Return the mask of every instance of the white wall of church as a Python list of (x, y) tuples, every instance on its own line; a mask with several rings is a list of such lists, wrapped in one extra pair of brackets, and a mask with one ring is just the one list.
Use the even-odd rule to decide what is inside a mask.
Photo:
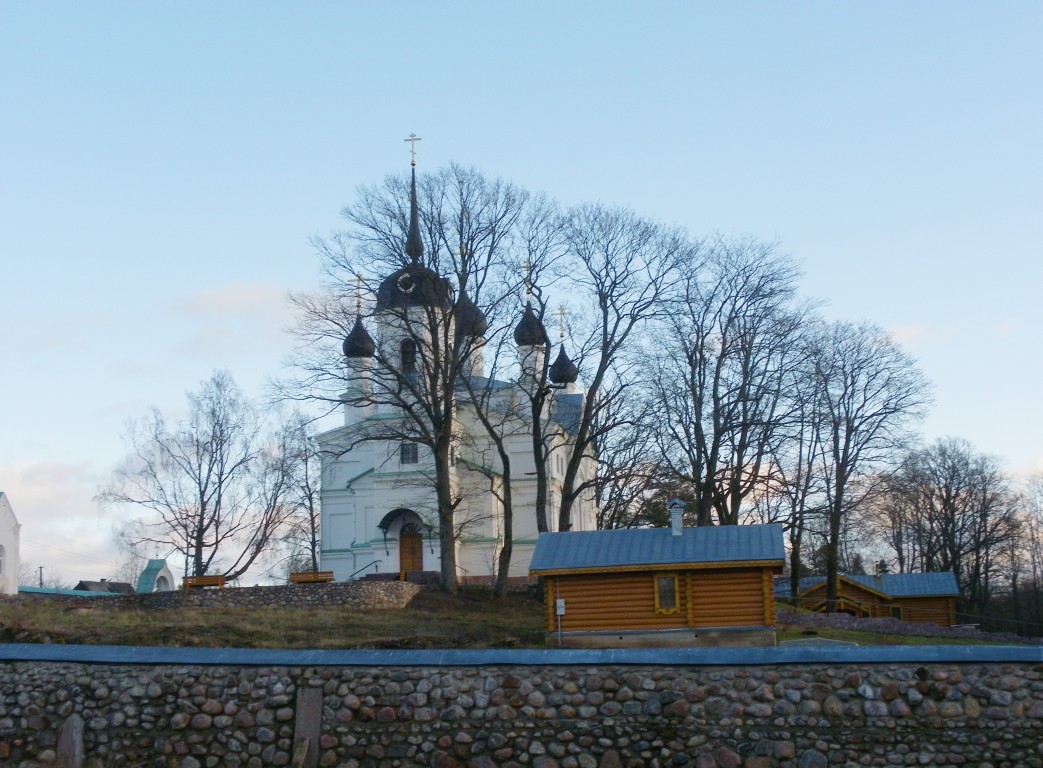
[(20, 567), (20, 526), (5, 493), (0, 492), (0, 594), (15, 595), (18, 591), (18, 575)]
[[(369, 425), (394, 423), (402, 414), (394, 405), (360, 408), (349, 405), (350, 391), (345, 399), (344, 425), (318, 437), (324, 456), (321, 493), (321, 569), (334, 571), (334, 579), (359, 578), (371, 573), (398, 573), (404, 565), (399, 539), (406, 509), (426, 528), (423, 558), (423, 570), (439, 571), (438, 513), (433, 484), (434, 467), (429, 448), (417, 445), (416, 463), (404, 463), (400, 440), (374, 440), (350, 446)], [(455, 515), (459, 533), (457, 560), (460, 578), (493, 576), (506, 532), (502, 503), (490, 485), (502, 482), (503, 467), (498, 453), (472, 408), (461, 402), (455, 416), (452, 481), (454, 495), (460, 499)], [(535, 511), (536, 484), (531, 429), (525, 415), (524, 383), (505, 386), (496, 394), (501, 412), (519, 414), (500, 426), (510, 458), (513, 518), (511, 576), (526, 576), (538, 533)], [(567, 436), (559, 427), (548, 436), (554, 448), (548, 464), (548, 528), (555, 531), (565, 466), (560, 457), (568, 451)], [(379, 313), (373, 319), (377, 348), (384, 357), (396, 360), (398, 344), (414, 330), (400, 327), (404, 319)], [(574, 507), (572, 530), (593, 530), (597, 511), (592, 494), (586, 493)], [(349, 360), (353, 379), (348, 390), (365, 391), (374, 372), (372, 360)], [(596, 467), (592, 457), (585, 458), (579, 481), (590, 479)]]

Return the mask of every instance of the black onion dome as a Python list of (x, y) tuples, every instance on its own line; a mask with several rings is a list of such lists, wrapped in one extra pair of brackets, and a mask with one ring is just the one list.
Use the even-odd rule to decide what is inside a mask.
[(557, 384), (572, 384), (576, 382), (578, 377), (578, 369), (565, 352), (564, 346), (560, 346), (558, 354), (554, 362), (550, 367), (549, 372), (549, 378), (552, 383)]
[(549, 340), (545, 329), (542, 323), (535, 315), (531, 303), (527, 303), (522, 317), (514, 331), (514, 339), (519, 346), (549, 346)]
[(343, 351), (345, 356), (349, 358), (371, 358), (375, 355), (376, 346), (374, 341), (363, 325), (360, 316), (358, 316), (352, 329), (343, 342)]
[(388, 276), (378, 287), (375, 310), (399, 309), (411, 307), (431, 307), (447, 309), (451, 306), (451, 289), (448, 281), (440, 277), (433, 271), (417, 263), (411, 263)]
[(419, 262), (424, 250), (420, 234), (415, 172), (415, 167), (412, 171), (410, 193), (410, 221), (405, 246), (406, 255), (410, 257), (410, 263), (386, 278), (378, 287), (375, 310), (398, 309), (413, 307), (427, 307), (448, 309), (451, 304), (451, 294), (450, 283)]
[(456, 332), (458, 336), (475, 338), (483, 336), (487, 332), (488, 324), (486, 317), (468, 296), (466, 291), (462, 291), (456, 307)]

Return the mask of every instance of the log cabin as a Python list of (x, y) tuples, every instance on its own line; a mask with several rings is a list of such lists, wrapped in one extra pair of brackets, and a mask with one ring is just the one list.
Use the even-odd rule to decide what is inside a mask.
[[(838, 574), (836, 611), (862, 618), (894, 618), (910, 622), (933, 623), (946, 627), (956, 625), (956, 603), (959, 593), (956, 576), (951, 572), (868, 575)], [(777, 599), (793, 601), (800, 608), (821, 612), (826, 611), (826, 583), (823, 575), (800, 578), (797, 597), (793, 599), (789, 581), (780, 582), (775, 591)]]
[(547, 533), (540, 534), (530, 567), (530, 575), (543, 577), (547, 644), (562, 647), (636, 647), (759, 646), (776, 644), (773, 575), (781, 572), (784, 560), (783, 532), (780, 525), (681, 527), (679, 513), (675, 515), (671, 528), (633, 529)]

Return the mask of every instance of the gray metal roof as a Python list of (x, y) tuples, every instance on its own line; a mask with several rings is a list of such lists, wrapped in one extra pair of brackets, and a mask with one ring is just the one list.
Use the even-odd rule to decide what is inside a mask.
[(682, 529), (681, 536), (674, 536), (670, 528), (608, 530), (583, 532), (540, 533), (530, 567), (531, 572), (648, 565), (657, 566), (691, 563), (717, 563), (751, 561), (777, 561), (782, 564), (784, 553), (782, 529), (780, 525), (748, 525), (744, 526), (710, 526)]
[(95, 593), (130, 594), (134, 594), (134, 587), (128, 583), (100, 580), (102, 581), (81, 581), (72, 589), (75, 591), (83, 591)]
[(554, 396), (551, 418), (565, 429), (569, 434), (574, 434), (578, 431), (582, 415), (584, 397), (583, 393), (559, 393)]
[[(955, 575), (951, 572), (933, 572), (929, 573), (888, 574), (878, 576), (841, 574), (848, 580), (892, 597), (935, 596), (952, 596), (960, 594)], [(798, 589), (802, 592), (824, 582), (825, 576), (812, 576), (799, 579)], [(791, 597), (789, 578), (776, 583), (775, 593), (776, 597)]]
[[(956, 595), (960, 593), (954, 573), (950, 572), (931, 573), (887, 574), (883, 576), (885, 592), (894, 597), (937, 595)], [(857, 580), (873, 580), (873, 576), (859, 576)]]

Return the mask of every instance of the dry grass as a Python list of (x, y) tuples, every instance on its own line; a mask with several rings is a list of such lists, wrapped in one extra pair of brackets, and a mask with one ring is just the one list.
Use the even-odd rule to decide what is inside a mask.
[[(423, 590), (406, 609), (355, 611), (336, 609), (243, 609), (192, 608), (160, 610), (123, 610), (99, 607), (73, 608), (43, 600), (0, 601), (0, 642), (50, 643), (98, 645), (267, 648), (287, 649), (544, 648), (542, 604), (532, 595), (514, 594), (498, 600), (489, 591), (468, 589), (451, 596), (432, 590)], [(869, 632), (802, 624), (799, 619), (778, 626), (780, 640), (817, 637), (854, 642), (864, 646), (938, 644), (982, 644), (982, 640)]]
[(174, 610), (118, 610), (103, 608), (72, 608), (46, 601), (0, 604), (0, 642), (203, 647), (277, 648), (286, 649), (492, 648), (543, 647), (541, 603), (529, 595), (512, 595), (498, 600), (488, 591), (466, 591), (452, 597), (433, 590), (424, 590), (405, 609), (396, 611), (352, 611), (337, 609), (244, 609), (190, 608)]

